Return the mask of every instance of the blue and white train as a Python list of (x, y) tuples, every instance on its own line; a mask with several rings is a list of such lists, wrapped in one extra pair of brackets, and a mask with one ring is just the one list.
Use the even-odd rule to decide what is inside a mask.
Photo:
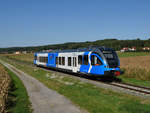
[(83, 49), (71, 50), (57, 51), (53, 51), (46, 53), (41, 52), (37, 53), (34, 54), (35, 58), (34, 59), (34, 64), (38, 66), (40, 66), (64, 70), (65, 71), (70, 71), (76, 73), (82, 73), (92, 75), (99, 75), (97, 76), (104, 75), (112, 75), (116, 76), (120, 75), (120, 70), (119, 65), (120, 67), (120, 62), (118, 57), (116, 53), (113, 49), (104, 47), (91, 47), (93, 48)]

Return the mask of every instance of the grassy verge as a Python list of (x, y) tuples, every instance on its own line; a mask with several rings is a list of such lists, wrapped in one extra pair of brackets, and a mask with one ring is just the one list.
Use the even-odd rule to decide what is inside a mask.
[(7, 112), (12, 113), (30, 113), (32, 112), (31, 107), (31, 106), (27, 92), (23, 84), (19, 78), (12, 72), (8, 69), (6, 68), (7, 71), (10, 76), (12, 81), (11, 80), (11, 85), (10, 85), (8, 97), (7, 104)]
[(29, 67), (29, 66), (25, 64), (23, 65), (15, 62), (11, 62), (11, 64), (12, 64), (23, 71), (34, 77), (40, 81), (48, 87), (54, 90), (70, 99), (73, 103), (79, 106), (84, 109), (85, 109), (91, 113), (148, 113), (150, 112), (149, 107), (150, 109), (150, 100), (146, 99), (142, 99), (134, 96), (128, 95), (121, 93), (116, 93), (112, 91), (99, 88), (91, 84), (84, 83), (71, 77), (66, 77), (59, 75), (57, 75), (57, 73), (48, 72), (37, 68)]

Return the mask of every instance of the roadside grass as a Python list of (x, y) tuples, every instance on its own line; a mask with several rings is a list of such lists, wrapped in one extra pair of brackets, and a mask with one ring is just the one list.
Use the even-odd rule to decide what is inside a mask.
[(103, 89), (95, 86), (91, 84), (85, 83), (75, 79), (70, 76), (70, 77), (63, 76), (59, 75), (56, 73), (45, 71), (41, 69), (34, 67), (29, 67), (28, 65), (24, 64), (25, 65), (21, 64), (11, 61), (13, 62), (8, 62), (10, 63), (17, 67), (19, 69), (25, 72), (34, 77), (40, 81), (48, 87), (54, 90), (70, 99), (73, 103), (77, 105), (91, 113), (149, 113), (150, 111), (150, 100), (148, 99), (143, 99), (133, 96), (121, 93), (117, 93), (112, 91)]
[(22, 82), (21, 81), (15, 74), (5, 67), (6, 70), (10, 76), (12, 81), (11, 80), (11, 85), (9, 89), (7, 104), (7, 112), (10, 113), (32, 113), (31, 107), (31, 103), (30, 103), (28, 95), (26, 90)]

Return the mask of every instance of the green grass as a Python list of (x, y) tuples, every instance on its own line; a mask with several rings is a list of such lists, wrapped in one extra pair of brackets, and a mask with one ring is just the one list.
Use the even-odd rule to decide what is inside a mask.
[(38, 68), (32, 68), (25, 64), (23, 65), (15, 62), (11, 62), (11, 64), (12, 64), (18, 68), (34, 77), (40, 81), (48, 87), (54, 90), (70, 99), (73, 103), (90, 112), (91, 113), (150, 113), (150, 100), (146, 99), (142, 99), (137, 97), (121, 93), (116, 93), (112, 91), (99, 88), (91, 84), (85, 83), (82, 82), (71, 77), (65, 77), (55, 74), (54, 76), (54, 73), (42, 70)]
[(123, 57), (130, 57), (143, 56), (150, 55), (150, 52), (122, 52), (124, 53), (120, 52), (117, 52), (117, 53), (120, 58)]
[(7, 107), (7, 112), (14, 113), (30, 113), (32, 112), (31, 107), (31, 106), (27, 92), (23, 84), (19, 78), (12, 72), (8, 69), (6, 67), (6, 69), (8, 73), (11, 78), (12, 82), (11, 80), (11, 86), (9, 90), (9, 92), (7, 104), (8, 108)]

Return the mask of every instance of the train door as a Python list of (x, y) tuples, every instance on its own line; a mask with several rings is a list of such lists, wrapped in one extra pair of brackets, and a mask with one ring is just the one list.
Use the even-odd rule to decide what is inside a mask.
[[(82, 62), (79, 63), (82, 63), (80, 67), (80, 72), (87, 73), (89, 72), (90, 66), (89, 59), (89, 55), (90, 53), (89, 52), (85, 52), (83, 56), (82, 54)], [(80, 57), (80, 59), (81, 59), (81, 58)]]
[(72, 63), (73, 68), (73, 72), (77, 72), (78, 71), (77, 62), (77, 57), (75, 55), (73, 58), (72, 56), (73, 65)]
[(89, 72), (89, 73), (94, 74), (103, 75), (104, 73), (104, 67), (102, 58), (98, 55), (94, 53), (93, 52), (90, 56), (91, 64), (92, 67), (90, 71)]
[(83, 55), (78, 55), (77, 60), (77, 71), (80, 72), (80, 68), (82, 64), (82, 62), (83, 58), (82, 60)]
[(57, 66), (58, 68), (58, 57), (55, 57), (56, 68)]
[(54, 61), (55, 57), (54, 59), (54, 54), (49, 54), (48, 57), (48, 65), (53, 67), (55, 64), (55, 59)]

